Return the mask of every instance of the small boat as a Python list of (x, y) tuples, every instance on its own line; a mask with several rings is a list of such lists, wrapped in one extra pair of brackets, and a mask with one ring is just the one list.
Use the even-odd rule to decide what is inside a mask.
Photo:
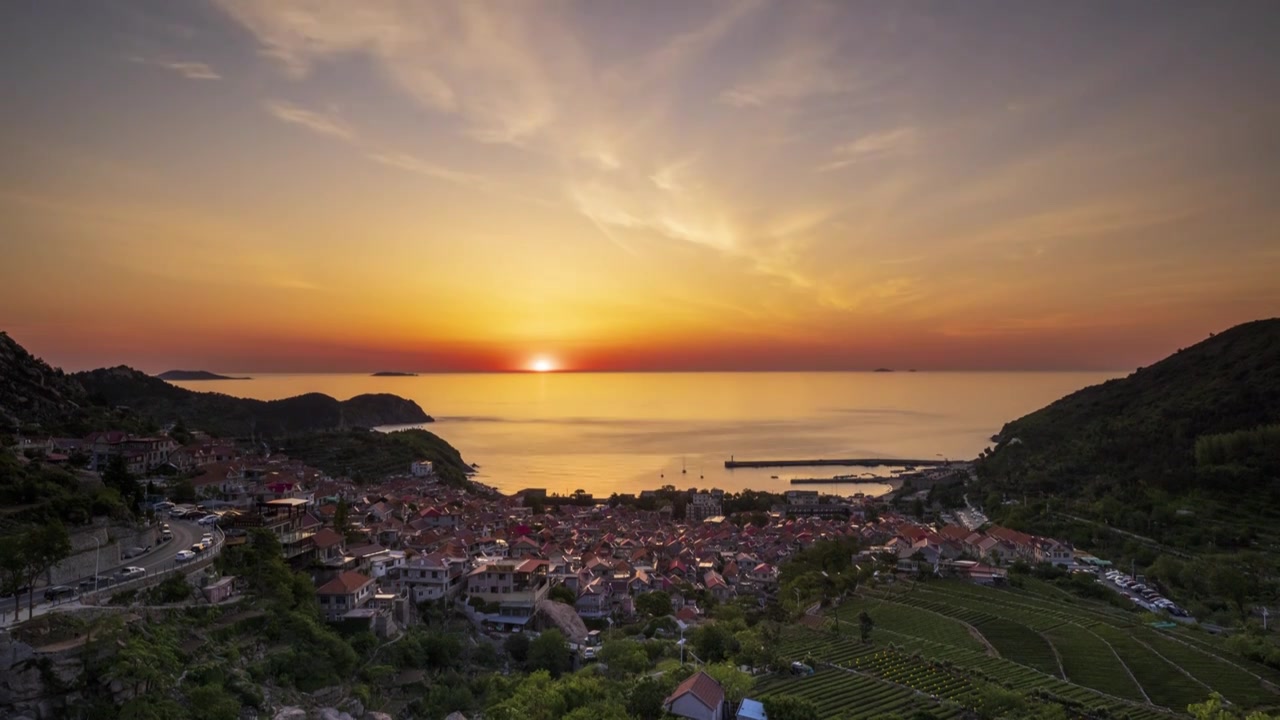
[(778, 476), (776, 475), (772, 475), (771, 474), (770, 479), (778, 479)]

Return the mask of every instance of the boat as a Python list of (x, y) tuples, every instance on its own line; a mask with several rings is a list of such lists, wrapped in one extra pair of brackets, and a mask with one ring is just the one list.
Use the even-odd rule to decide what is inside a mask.
[(771, 475), (770, 478), (771, 479), (778, 479), (779, 476), (775, 475)]

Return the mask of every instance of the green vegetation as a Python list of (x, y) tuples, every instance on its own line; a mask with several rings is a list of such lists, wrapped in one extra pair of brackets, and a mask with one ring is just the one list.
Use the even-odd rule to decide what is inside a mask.
[(441, 438), (425, 430), (411, 429), (388, 433), (360, 430), (320, 432), (297, 435), (282, 440), (280, 444), (283, 452), (335, 476), (346, 475), (358, 480), (375, 480), (392, 473), (407, 473), (412, 462), (430, 459), (441, 482), (458, 487), (472, 487), (467, 475), (470, 470), (458, 451)]
[[(26, 527), (0, 535), (0, 596), (16, 595), (25, 586), (29, 618), (33, 614), (34, 586), (37, 580), (45, 575), (49, 570), (71, 554), (70, 535), (64, 526), (55, 519), (40, 525)], [(21, 614), (20, 604), (15, 607), (15, 619)]]
[(1268, 478), (1274, 478), (1280, 475), (1280, 424), (1274, 424), (1252, 429), (1198, 437), (1194, 449), (1197, 467), (1226, 471), (1244, 477), (1254, 472), (1259, 476), (1253, 479), (1254, 485)]
[(95, 478), (43, 462), (21, 460), (6, 449), (0, 447), (0, 532), (7, 532), (22, 524), (58, 521), (74, 526), (87, 524), (96, 516), (110, 516), (121, 519), (130, 518), (130, 513), (118, 489), (106, 487)]
[(388, 394), (361, 395), (342, 402), (326, 395), (314, 393), (273, 401), (242, 399), (219, 393), (190, 391), (126, 367), (94, 370), (70, 376), (85, 388), (91, 401), (104, 406), (128, 406), (131, 412), (156, 424), (181, 422), (187, 426), (225, 437), (281, 437), (296, 433), (337, 428), (342, 426), (359, 427), (430, 422), (431, 418), (414, 402)]
[(994, 493), (1014, 499), (1052, 499), (1052, 513), (1039, 508), (986, 509), (1025, 525), (1052, 521), (1054, 513), (1067, 513), (1148, 538), (1152, 547), (1168, 546), (1186, 551), (1220, 552), (1224, 549), (1251, 549), (1270, 553), (1276, 545), (1280, 488), (1274, 441), (1280, 421), (1280, 320), (1264, 320), (1237, 326), (1124, 378), (1084, 389), (1004, 426), (995, 447), (978, 460), (983, 497)]

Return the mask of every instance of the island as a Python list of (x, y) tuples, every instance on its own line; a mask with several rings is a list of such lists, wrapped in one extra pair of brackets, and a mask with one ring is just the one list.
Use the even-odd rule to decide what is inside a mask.
[(391, 371), (382, 371), (378, 372), (372, 373), (371, 377), (416, 377), (418, 373)]
[(239, 377), (225, 376), (202, 370), (169, 370), (156, 376), (162, 380), (171, 381), (223, 380), (249, 380), (249, 377)]
[(883, 368), (877, 368), (872, 372), (881, 373), (885, 373), (894, 372), (891, 368), (885, 368), (881, 367)]

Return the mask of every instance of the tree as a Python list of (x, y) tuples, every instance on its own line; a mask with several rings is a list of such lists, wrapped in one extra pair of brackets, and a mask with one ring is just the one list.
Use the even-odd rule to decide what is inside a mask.
[(119, 454), (110, 455), (106, 468), (102, 472), (101, 477), (105, 486), (116, 490), (127, 504), (131, 513), (136, 512), (139, 504), (143, 498), (143, 489), (136, 480), (129, 472), (127, 462), (123, 456)]
[(190, 479), (183, 478), (172, 482), (169, 486), (169, 499), (176, 503), (193, 503), (198, 499), (194, 485)]
[(720, 662), (728, 658), (738, 649), (736, 639), (731, 632), (717, 623), (712, 625), (706, 625), (699, 627), (693, 631), (690, 641), (699, 659), (706, 663)]
[(636, 611), (641, 614), (650, 617), (661, 617), (673, 614), (670, 594), (664, 591), (654, 591), (641, 594), (636, 597), (634, 602)]
[[(24, 585), (27, 577), (26, 545), (24, 536), (13, 534), (0, 536), (0, 596), (6, 597), (17, 594)], [(15, 597), (15, 622), (20, 614), (20, 605)]]
[(530, 648), (530, 641), (527, 635), (523, 633), (516, 633), (508, 636), (504, 642), (504, 650), (511, 656), (512, 660), (518, 663), (523, 663), (527, 660)]
[(21, 554), (26, 564), (26, 580), (29, 584), (28, 591), (28, 599), (29, 619), (33, 617), (35, 581), (71, 554), (71, 543), (69, 533), (61, 523), (55, 520), (32, 530), (27, 533)]
[(344, 499), (339, 499), (334, 515), (334, 530), (345, 538), (350, 529), (349, 512), (349, 506)]
[(607, 665), (611, 676), (619, 678), (642, 673), (649, 667), (649, 658), (643, 646), (637, 642), (626, 640), (611, 640), (604, 643), (600, 653), (600, 660)]
[(644, 678), (634, 685), (628, 694), (626, 709), (630, 716), (644, 720), (657, 720), (664, 715), (663, 703), (670, 690), (659, 678)]
[(870, 615), (864, 610), (859, 613), (858, 619), (859, 623), (860, 637), (861, 641), (865, 643), (870, 641), (872, 631), (874, 627), (874, 622)]
[(1242, 716), (1244, 720), (1277, 720), (1278, 716), (1272, 716), (1262, 712), (1256, 712), (1243, 716), (1232, 711), (1227, 708), (1222, 696), (1215, 691), (1205, 702), (1188, 705), (1187, 711), (1197, 720), (1240, 720)]
[(550, 589), (548, 596), (550, 600), (573, 606), (575, 604), (577, 597), (575, 592), (566, 585), (560, 584)]
[(707, 665), (703, 670), (719, 683), (725, 694), (726, 701), (729, 707), (736, 708), (744, 697), (749, 693), (754, 683), (754, 678), (750, 675), (739, 670), (730, 663), (726, 662)]
[(557, 678), (571, 667), (571, 658), (565, 637), (559, 630), (552, 629), (544, 632), (529, 644), (528, 665), (531, 672), (539, 670), (546, 670), (552, 678)]
[(763, 700), (766, 716), (771, 720), (819, 720), (819, 711), (817, 706), (813, 701), (803, 697), (787, 695), (777, 695), (768, 697)]

